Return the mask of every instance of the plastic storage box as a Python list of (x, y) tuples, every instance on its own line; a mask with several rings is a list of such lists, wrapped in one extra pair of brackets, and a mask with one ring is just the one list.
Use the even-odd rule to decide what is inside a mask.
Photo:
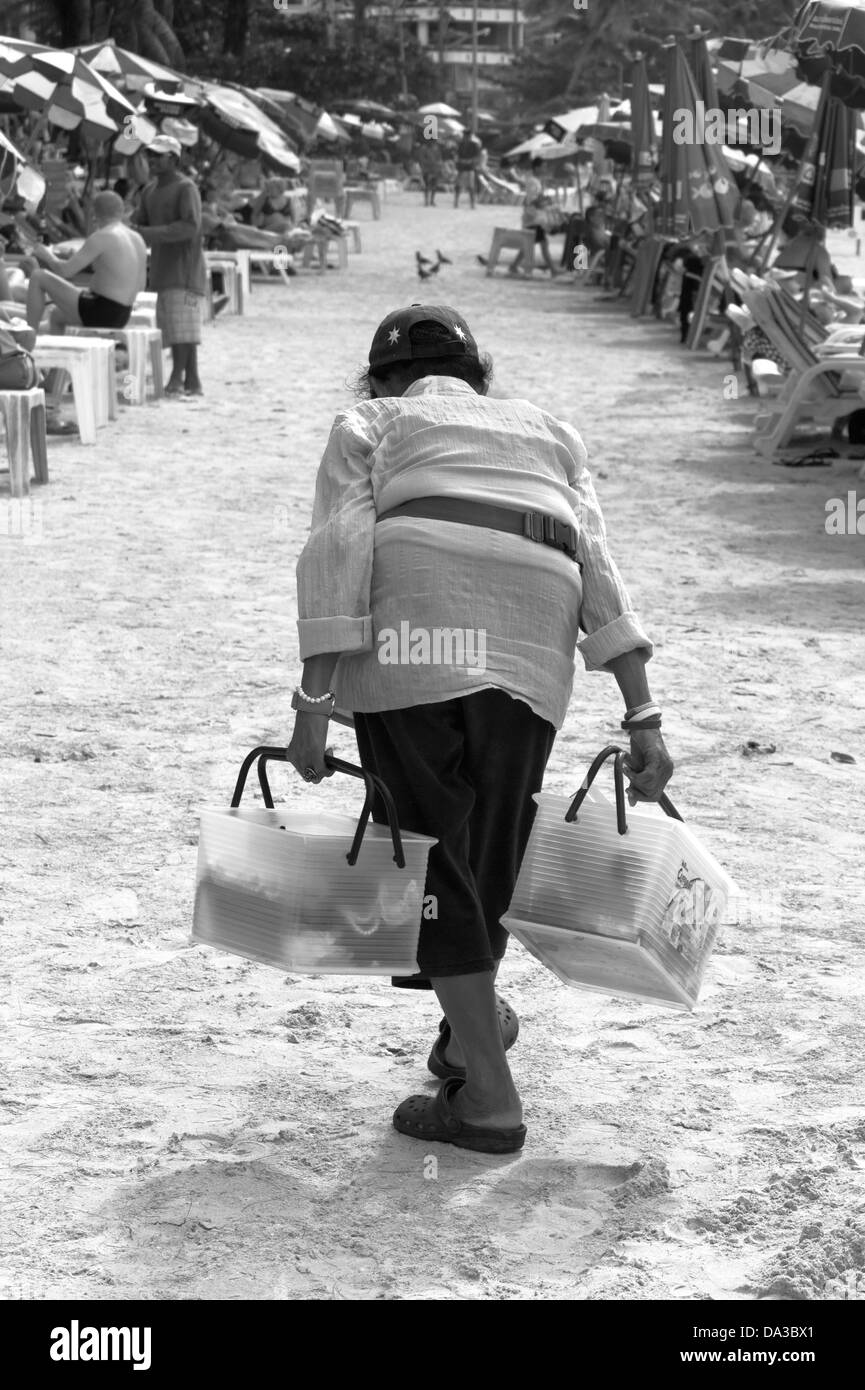
[[(621, 763), (622, 751), (613, 747), (600, 755), (576, 799), (544, 792), (535, 795), (538, 809), (511, 903), (501, 923), (538, 959), (567, 984), (684, 1009), (693, 1009), (719, 926), (727, 920), (728, 904), (737, 891), (735, 883), (687, 827), (667, 799), (668, 814), (645, 802), (625, 811)], [(616, 804), (588, 788), (601, 760), (616, 753)]]
[[(202, 807), (192, 938), (197, 941), (288, 972), (401, 975), (417, 973), (416, 951), (422, 915), (428, 855), (435, 839), (399, 830), (389, 795), (380, 782), (350, 765), (330, 758), (331, 765), (365, 779), (368, 791), (360, 819), (313, 809), (274, 810), (263, 765), (267, 758), (285, 759), (284, 749), (256, 748), (244, 762), (231, 808)], [(238, 804), (248, 768), (257, 756), (266, 808), (240, 808)], [(368, 823), (375, 790), (381, 792), (390, 816), (390, 826)]]

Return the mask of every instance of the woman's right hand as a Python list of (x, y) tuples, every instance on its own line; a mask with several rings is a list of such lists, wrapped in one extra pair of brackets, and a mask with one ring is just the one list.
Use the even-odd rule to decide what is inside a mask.
[[(292, 736), (287, 749), (288, 760), (308, 782), (319, 782), (324, 778), (332, 776), (334, 770), (325, 766), (325, 754), (331, 751), (326, 746), (329, 724), (329, 720), (322, 715), (297, 711)], [(307, 776), (308, 772), (316, 774)]]

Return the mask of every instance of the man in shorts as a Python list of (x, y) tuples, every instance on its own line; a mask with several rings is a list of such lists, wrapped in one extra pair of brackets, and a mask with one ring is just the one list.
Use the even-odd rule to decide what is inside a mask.
[(476, 169), (481, 143), (477, 137), (467, 131), (463, 135), (456, 151), (456, 161), (457, 175), (454, 187), (454, 208), (458, 207), (460, 194), (464, 189), (469, 195), (471, 208), (474, 209), (476, 200)]
[[(117, 194), (107, 191), (96, 195), (93, 201), (93, 212), (96, 228), (80, 249), (63, 261), (42, 245), (35, 245), (32, 255), (39, 264), (31, 273), (27, 292), (26, 317), (31, 329), (39, 330), (47, 303), (51, 303), (50, 332), (62, 333), (67, 326), (123, 328), (129, 319), (136, 296), (144, 288), (146, 280), (146, 247), (141, 237), (122, 222), (124, 203)], [(93, 274), (91, 286), (83, 289), (69, 282), (90, 268)]]
[(182, 147), (174, 137), (159, 135), (147, 149), (148, 164), (155, 178), (144, 190), (135, 222), (145, 241), (151, 247), (150, 288), (157, 292), (157, 323), (172, 354), (172, 370), (165, 391), (166, 396), (204, 395), (198, 373), (197, 348), (201, 340), (202, 308), (206, 291), (206, 267), (203, 250), (201, 201), (196, 185), (178, 170)]

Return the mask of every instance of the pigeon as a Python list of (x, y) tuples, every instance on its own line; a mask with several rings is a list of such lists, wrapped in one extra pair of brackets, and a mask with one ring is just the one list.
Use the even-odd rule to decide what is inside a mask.
[(415, 256), (417, 264), (419, 268), (432, 265), (432, 261), (424, 256), (420, 251), (416, 251)]
[(436, 254), (439, 265), (449, 265), (453, 264), (452, 260), (446, 257), (437, 249)]
[(438, 267), (434, 267), (430, 270), (425, 270), (422, 265), (418, 262), (418, 272), (419, 278), (423, 281), (428, 280)]

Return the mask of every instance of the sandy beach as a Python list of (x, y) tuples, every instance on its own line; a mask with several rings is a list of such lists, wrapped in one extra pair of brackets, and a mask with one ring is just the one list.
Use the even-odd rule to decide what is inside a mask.
[[(754, 401), (725, 387), (726, 361), (680, 349), (673, 324), (631, 320), (626, 303), (548, 276), (487, 278), (477, 260), (496, 225), (517, 225), (518, 208), (422, 208), (417, 193), (391, 194), (377, 223), (360, 207), (364, 245), (344, 273), (301, 271), (289, 286), (256, 284), (244, 318), (222, 317), (206, 330), (200, 357), (205, 399), (126, 407), (93, 447), (50, 439), (50, 485), (32, 488), (28, 536), (0, 534), (2, 593), (0, 1113), (3, 1175), (0, 1297), (34, 1299), (748, 1300), (865, 1298), (865, 1110), (862, 1103), (865, 778), (865, 538), (826, 533), (826, 502), (865, 492), (855, 460), (796, 470), (759, 460), (750, 447)], [(294, 567), (308, 527), (315, 474), (334, 412), (352, 398), (345, 381), (363, 365), (372, 331), (387, 310), (423, 298), (458, 306), (496, 363), (495, 393), (529, 398), (582, 431), (616, 559), (657, 649), (649, 671), (676, 769), (670, 795), (747, 895), (739, 924), (723, 931), (693, 1015), (567, 989), (513, 942), (499, 985), (522, 1019), (512, 1062), (529, 1136), (523, 1154), (504, 1159), (410, 1141), (391, 1129), (391, 1111), (406, 1095), (437, 1086), (424, 1065), (440, 1015), (433, 996), (392, 989), (386, 979), (287, 976), (190, 943), (200, 805), (228, 803), (241, 759), (254, 745), (286, 743), (298, 670)], [(546, 786), (573, 793), (598, 748), (619, 735), (620, 701), (613, 679), (580, 666), (572, 702), (550, 763)], [(280, 767), (271, 782), (285, 805), (354, 806), (358, 787), (337, 778), (314, 790)], [(437, 279), (419, 284), (413, 253), (450, 257)], [(355, 761), (352, 732), (334, 729), (336, 752)], [(0, 503), (9, 517), (7, 474), (0, 475)]]

